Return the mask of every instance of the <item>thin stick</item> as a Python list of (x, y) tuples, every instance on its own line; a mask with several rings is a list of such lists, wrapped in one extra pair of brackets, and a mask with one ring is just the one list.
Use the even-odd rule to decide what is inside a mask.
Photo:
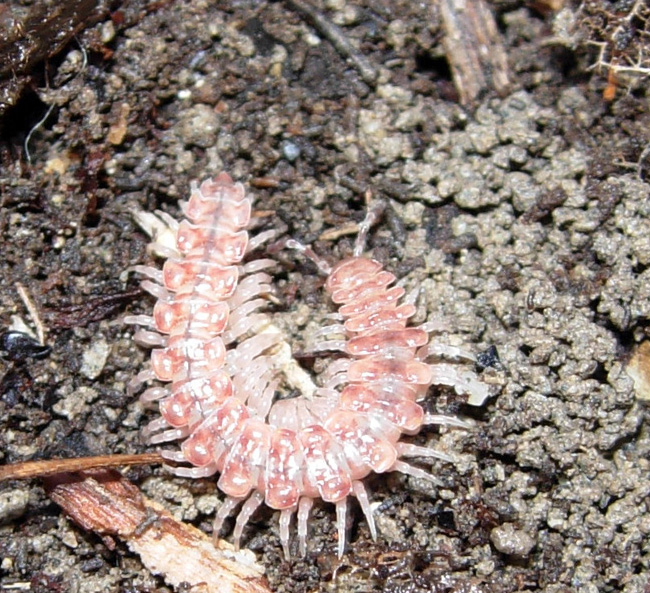
[(0, 466), (0, 481), (12, 479), (24, 479), (49, 476), (66, 472), (71, 472), (102, 468), (154, 464), (160, 464), (164, 461), (159, 453), (147, 453), (143, 454), (108, 455), (67, 459), (57, 459), (17, 463), (10, 465)]
[(39, 314), (38, 308), (31, 298), (28, 291), (20, 282), (16, 282), (15, 285), (18, 293), (29, 314), (30, 317), (35, 326), (39, 343), (43, 347), (45, 344), (44, 340), (45, 338), (45, 330)]
[(364, 82), (370, 85), (374, 85), (378, 76), (377, 69), (350, 41), (339, 27), (330, 21), (314, 7), (304, 0), (287, 0), (289, 6), (304, 16), (325, 38), (329, 40), (338, 52), (348, 60), (356, 68)]

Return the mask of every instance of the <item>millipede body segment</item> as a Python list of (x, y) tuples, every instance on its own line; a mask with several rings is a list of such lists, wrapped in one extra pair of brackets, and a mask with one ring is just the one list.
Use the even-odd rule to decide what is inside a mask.
[(299, 552), (305, 555), (309, 513), (315, 498), (336, 504), (339, 556), (344, 552), (347, 497), (357, 498), (374, 538), (376, 530), (369, 500), (363, 481), (369, 474), (396, 471), (431, 480), (431, 474), (404, 461), (407, 457), (451, 458), (433, 449), (402, 442), (402, 435), (416, 434), (425, 424), (466, 425), (460, 419), (426, 414), (420, 404), (432, 384), (449, 385), (469, 395), (469, 403), (480, 405), (488, 395), (487, 389), (466, 366), (440, 361), (440, 355), (473, 359), (469, 353), (430, 342), (428, 328), (407, 326), (416, 309), (401, 287), (392, 286), (396, 278), (376, 261), (361, 256), (363, 237), (370, 223), (367, 219), (353, 256), (330, 268), (325, 262), (317, 262), (327, 275), (325, 289), (338, 309), (337, 323), (320, 330), (317, 350), (341, 352), (322, 375), (320, 385), (291, 398), (279, 399), (276, 395), (289, 380), (279, 361), (286, 342), (263, 310), (271, 288), (273, 260), (244, 257), (275, 234), (270, 230), (251, 239), (246, 230), (250, 222), (252, 201), (241, 185), (224, 173), (193, 187), (189, 201), (181, 205), (186, 219), (179, 223), (167, 215), (139, 213), (138, 222), (154, 236), (152, 251), (166, 258), (162, 270), (139, 265), (138, 271), (147, 277), (142, 286), (158, 299), (151, 316), (130, 316), (125, 321), (147, 327), (136, 332), (138, 342), (153, 346), (150, 368), (136, 376), (130, 388), (137, 389), (143, 382), (154, 382), (141, 396), (144, 401), (159, 400), (160, 414), (144, 431), (150, 444), (181, 440), (180, 450), (162, 451), (166, 459), (185, 465), (170, 468), (178, 475), (199, 478), (219, 473), (218, 486), (227, 496), (215, 518), (215, 535), (230, 512), (241, 503), (233, 534), (237, 546), (249, 517), (262, 502), (280, 512), (280, 540), (288, 558), (291, 516), (297, 514)]

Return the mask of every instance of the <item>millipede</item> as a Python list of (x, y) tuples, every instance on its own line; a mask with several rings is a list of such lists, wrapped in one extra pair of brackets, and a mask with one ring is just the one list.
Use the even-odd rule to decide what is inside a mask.
[(345, 552), (347, 498), (356, 497), (374, 539), (376, 528), (364, 480), (370, 474), (396, 471), (419, 478), (433, 480), (432, 474), (404, 460), (412, 457), (453, 460), (441, 451), (403, 441), (401, 435), (415, 435), (424, 425), (441, 424), (466, 428), (467, 423), (455, 417), (426, 413), (422, 404), (431, 386), (448, 386), (468, 396), (468, 403), (481, 406), (490, 391), (470, 367), (475, 357), (468, 351), (429, 339), (435, 324), (408, 325), (416, 310), (414, 296), (395, 284), (396, 277), (377, 261), (363, 255), (366, 236), (378, 213), (370, 207), (356, 239), (352, 256), (331, 266), (298, 241), (288, 240), (284, 244), (312, 259), (326, 278), (324, 289), (337, 309), (333, 323), (318, 330), (316, 353), (337, 352), (315, 384), (308, 378), (296, 397), (286, 397), (285, 387), (295, 381), (287, 369), (287, 343), (265, 309), (272, 286), (275, 260), (254, 254), (277, 234), (272, 230), (249, 236), (253, 198), (225, 172), (192, 187), (189, 201), (180, 204), (185, 219), (180, 222), (165, 213), (136, 213), (139, 224), (153, 237), (151, 251), (166, 260), (161, 269), (141, 265), (135, 268), (143, 276), (142, 287), (157, 299), (151, 315), (127, 316), (125, 322), (141, 326), (134, 336), (138, 343), (152, 347), (150, 366), (135, 377), (129, 387), (133, 392), (148, 384), (140, 399), (159, 404), (160, 415), (142, 431), (149, 444), (180, 441), (180, 448), (161, 451), (175, 475), (195, 478), (219, 475), (217, 486), (226, 496), (213, 521), (215, 537), (234, 508), (241, 506), (232, 535), (237, 547), (249, 518), (262, 503), (280, 512), (280, 541), (286, 558), (290, 557), (290, 523), (296, 514), (299, 553), (305, 556), (309, 514), (316, 499), (335, 504), (339, 558)]

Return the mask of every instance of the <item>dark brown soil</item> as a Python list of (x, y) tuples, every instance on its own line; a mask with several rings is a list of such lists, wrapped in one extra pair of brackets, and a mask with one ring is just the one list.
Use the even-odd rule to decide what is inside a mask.
[[(145, 451), (138, 432), (154, 414), (126, 394), (126, 383), (143, 368), (148, 353), (135, 345), (123, 314), (149, 311), (152, 299), (140, 291), (132, 266), (153, 261), (131, 214), (136, 208), (178, 213), (177, 201), (187, 195), (190, 182), (224, 170), (251, 187), (257, 209), (274, 212), (262, 223), (309, 244), (331, 262), (349, 253), (353, 237), (319, 241), (322, 232), (363, 218), (365, 190), (388, 201), (388, 211), (370, 235), (369, 249), (410, 287), (421, 286), (422, 317), (447, 319), (450, 330), (441, 340), (482, 352), (493, 395), (479, 411), (447, 393), (431, 400), (431, 409), (475, 418), (474, 430), (430, 430), (420, 437), (458, 455), (458, 463), (432, 466), (445, 487), (437, 488), (397, 475), (377, 475), (370, 482), (380, 535), (374, 543), (355, 505), (346, 557), (337, 562), (333, 508), (315, 506), (307, 558), (283, 562), (275, 513), (259, 511), (245, 533), (245, 545), (257, 553), (274, 591), (498, 592), (525, 591), (647, 592), (650, 560), (650, 442), (646, 410), (624, 368), (634, 348), (647, 337), (650, 314), (650, 189), (646, 181), (650, 123), (646, 85), (621, 78), (609, 103), (602, 98), (613, 82), (588, 68), (596, 62), (583, 33), (572, 36), (556, 13), (545, 14), (516, 1), (494, 6), (510, 64), (511, 93), (501, 98), (488, 93), (475, 105), (460, 107), (440, 45), (440, 23), (429, 3), (386, 0), (322, 0), (318, 6), (380, 73), (373, 85), (304, 19), (283, 2), (193, 0), (151, 3), (135, 0), (108, 6), (105, 15), (47, 61), (35, 64), (0, 123), (1, 254), (0, 265), (0, 461), (4, 464), (27, 460)], [(68, 522), (37, 481), (0, 484), (0, 590), (66, 591), (167, 591), (120, 542), (114, 547)], [(274, 314), (301, 350), (328, 310), (314, 266), (290, 252), (282, 254)], [(126, 471), (128, 477), (182, 518), (208, 530), (220, 496), (213, 482), (173, 479), (159, 467)], [(35, 326), (18, 294), (19, 284), (31, 296), (46, 328), (45, 348), (25, 334)], [(0, 13), (6, 28), (34, 7), (20, 5)]]

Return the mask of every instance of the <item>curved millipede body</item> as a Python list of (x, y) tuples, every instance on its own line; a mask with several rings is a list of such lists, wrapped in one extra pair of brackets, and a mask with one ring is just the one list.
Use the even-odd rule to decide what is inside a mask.
[[(141, 266), (137, 269), (148, 278), (142, 286), (158, 299), (152, 316), (131, 316), (126, 321), (151, 328), (135, 334), (139, 342), (154, 346), (150, 368), (134, 379), (133, 390), (146, 381), (157, 382), (142, 394), (143, 401), (159, 400), (161, 416), (144, 429), (150, 443), (182, 440), (179, 450), (162, 452), (165, 457), (184, 466), (171, 468), (178, 476), (203, 477), (219, 473), (218, 486), (227, 496), (215, 519), (215, 534), (235, 506), (242, 505), (233, 531), (236, 545), (249, 518), (261, 502), (280, 511), (280, 540), (288, 558), (290, 517), (297, 513), (299, 551), (305, 554), (308, 516), (315, 498), (336, 504), (339, 557), (344, 551), (347, 497), (357, 498), (374, 538), (377, 533), (363, 480), (371, 473), (398, 471), (429, 480), (432, 475), (402, 460), (412, 456), (449, 459), (447, 455), (432, 449), (402, 442), (402, 434), (416, 434), (423, 425), (436, 423), (466, 426), (461, 420), (426, 414), (420, 404), (432, 384), (449, 385), (470, 395), (469, 403), (480, 405), (487, 396), (487, 389), (466, 366), (427, 360), (442, 354), (472, 359), (470, 353), (432, 343), (425, 327), (408, 327), (416, 307), (406, 299), (404, 289), (393, 285), (395, 277), (378, 262), (361, 256), (364, 239), (373, 217), (372, 210), (364, 222), (352, 257), (332, 266), (316, 261), (327, 276), (325, 289), (338, 308), (338, 322), (319, 332), (324, 339), (316, 349), (342, 351), (321, 376), (321, 386), (304, 389), (296, 398), (276, 399), (276, 392), (290, 380), (281, 360), (286, 357), (286, 344), (263, 310), (272, 280), (267, 270), (275, 265), (271, 259), (244, 260), (246, 255), (275, 234), (269, 231), (250, 239), (246, 230), (251, 218), (251, 198), (225, 172), (199, 186), (194, 183), (189, 201), (182, 206), (186, 219), (179, 223), (165, 215), (138, 214), (139, 223), (154, 235), (153, 251), (167, 258), (162, 270)], [(310, 250), (294, 242), (287, 243), (310, 254)]]

